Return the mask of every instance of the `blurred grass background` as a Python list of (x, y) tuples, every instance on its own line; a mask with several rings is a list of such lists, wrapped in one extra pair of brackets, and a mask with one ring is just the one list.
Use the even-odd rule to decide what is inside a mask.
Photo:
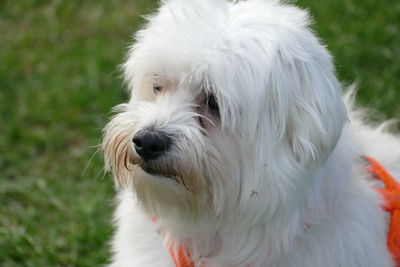
[[(106, 263), (109, 257), (108, 244), (112, 231), (110, 224), (113, 204), (113, 183), (108, 176), (103, 177), (101, 156), (94, 154), (100, 141), (102, 129), (112, 106), (127, 99), (116, 67), (122, 62), (132, 34), (142, 22), (139, 15), (151, 12), (156, 6), (156, 0), (88, 0), (84, 1), (38, 0), (1, 0), (0, 5), (0, 251), (0, 266), (98, 266)], [(340, 78), (346, 85), (356, 80), (359, 84), (359, 103), (379, 110), (380, 118), (400, 117), (400, 2), (395, 0), (338, 0), (334, 1), (300, 0), (298, 4), (309, 9), (316, 20), (314, 27), (333, 54)]]

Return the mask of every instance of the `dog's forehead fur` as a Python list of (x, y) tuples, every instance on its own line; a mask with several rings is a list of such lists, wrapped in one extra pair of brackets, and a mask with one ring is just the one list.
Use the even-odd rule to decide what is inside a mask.
[[(280, 5), (277, 1), (249, 1), (233, 4), (229, 2), (217, 0), (193, 1), (172, 0), (166, 1), (156, 14), (147, 17), (148, 22), (145, 28), (136, 34), (137, 45), (132, 48), (145, 52), (143, 56), (150, 60), (154, 57), (160, 58), (160, 53), (164, 62), (156, 62), (171, 69), (171, 65), (180, 68), (175, 70), (187, 72), (186, 67), (194, 68), (201, 63), (214, 63), (213, 58), (217, 55), (228, 55), (245, 59), (248, 53), (255, 53), (254, 49), (261, 49), (270, 52), (269, 57), (275, 56), (273, 52), (279, 50), (280, 45), (293, 45), (285, 42), (285, 35), (304, 30), (309, 23), (307, 12), (293, 7)], [(265, 2), (262, 9), (257, 2)]]

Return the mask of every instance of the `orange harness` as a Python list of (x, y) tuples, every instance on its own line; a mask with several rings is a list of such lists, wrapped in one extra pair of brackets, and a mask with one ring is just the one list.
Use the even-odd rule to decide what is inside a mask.
[[(377, 190), (381, 195), (384, 201), (382, 207), (385, 211), (389, 212), (391, 216), (390, 221), (387, 243), (389, 249), (396, 263), (396, 267), (400, 267), (400, 185), (377, 161), (370, 157), (365, 158), (369, 164), (366, 169), (372, 174), (374, 178), (380, 180), (386, 188)], [(176, 267), (195, 267), (195, 263), (191, 259), (190, 255), (183, 246), (176, 247), (172, 244), (170, 244), (168, 250)]]
[(190, 255), (183, 246), (180, 246), (176, 248), (171, 244), (168, 249), (172, 259), (176, 267), (195, 267), (195, 263), (191, 260), (191, 256)]
[(367, 168), (376, 180), (377, 179), (379, 180), (384, 184), (385, 188), (383, 189), (376, 189), (381, 195), (384, 201), (382, 207), (385, 211), (389, 212), (391, 216), (388, 234), (387, 243), (389, 249), (396, 264), (396, 267), (400, 267), (400, 184), (386, 171), (384, 167), (379, 164), (376, 160), (370, 157), (366, 157), (366, 159), (370, 165)]

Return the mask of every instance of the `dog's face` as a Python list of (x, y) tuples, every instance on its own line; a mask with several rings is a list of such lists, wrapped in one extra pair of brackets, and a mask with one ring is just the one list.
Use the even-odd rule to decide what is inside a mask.
[(174, 0), (165, 1), (157, 14), (150, 17), (147, 26), (136, 35), (136, 43), (130, 50), (128, 59), (124, 65), (125, 77), (130, 89), (131, 97), (129, 103), (118, 106), (118, 113), (105, 128), (103, 147), (107, 167), (111, 168), (118, 185), (125, 186), (132, 185), (141, 203), (152, 215), (184, 214), (191, 218), (200, 216), (204, 213), (220, 216), (243, 219), (243, 213), (252, 214), (251, 220), (272, 215), (282, 205), (289, 203), (299, 187), (307, 185), (307, 173), (316, 166), (323, 163), (335, 147), (345, 120), (345, 109), (340, 97), (340, 86), (336, 79), (329, 55), (308, 28), (308, 17), (305, 12), (293, 7), (279, 5), (274, 1), (247, 1), (234, 4), (219, 0), (193, 1)]

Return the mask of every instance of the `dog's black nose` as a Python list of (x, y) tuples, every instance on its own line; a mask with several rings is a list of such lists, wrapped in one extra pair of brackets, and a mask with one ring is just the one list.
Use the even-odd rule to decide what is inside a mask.
[(150, 160), (155, 159), (163, 154), (168, 150), (171, 145), (171, 138), (166, 134), (160, 131), (153, 131), (151, 132), (142, 132), (135, 135), (132, 140), (134, 144), (136, 152), (145, 160)]

